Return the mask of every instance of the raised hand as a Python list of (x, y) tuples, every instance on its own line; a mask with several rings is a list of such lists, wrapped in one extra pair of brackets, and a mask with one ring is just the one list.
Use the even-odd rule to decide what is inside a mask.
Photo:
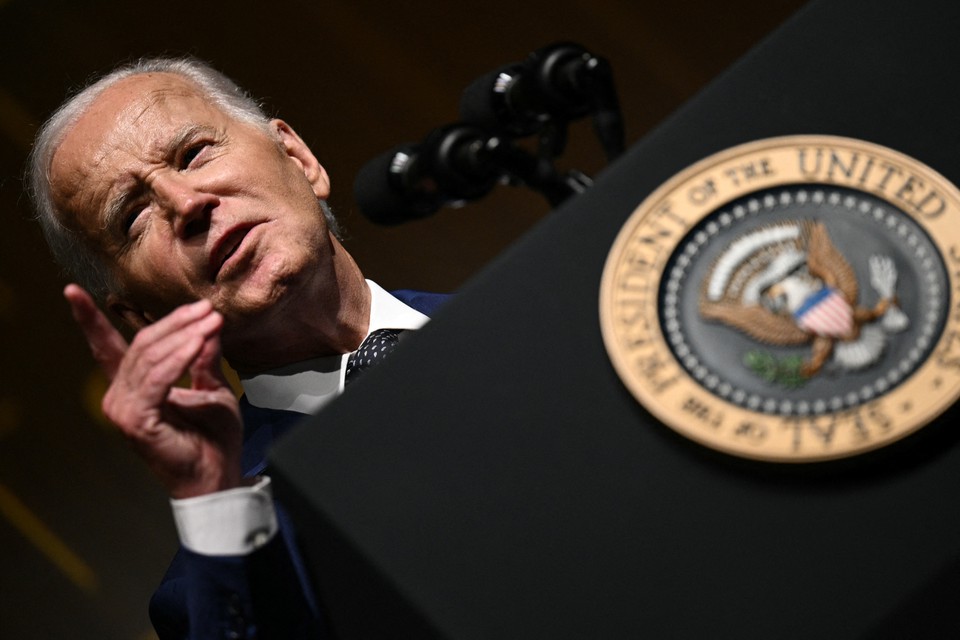
[[(75, 285), (68, 285), (64, 293), (96, 359), (110, 380), (110, 386), (103, 400), (103, 412), (123, 433), (174, 498), (185, 498), (241, 486), (240, 457), (242, 442), (242, 424), (237, 400), (220, 369), (220, 333), (224, 318), (205, 300), (180, 307), (158, 321), (139, 331), (129, 345), (99, 309), (86, 291)], [(192, 381), (189, 388), (175, 386), (187, 373)]]

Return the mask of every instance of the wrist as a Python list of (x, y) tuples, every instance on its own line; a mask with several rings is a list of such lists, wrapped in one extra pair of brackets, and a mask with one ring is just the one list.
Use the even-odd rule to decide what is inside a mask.
[(249, 487), (255, 484), (257, 478), (243, 478), (237, 463), (236, 469), (219, 469), (213, 472), (202, 475), (189, 481), (177, 483), (169, 487), (170, 497), (175, 500), (184, 500), (227, 491), (243, 487)]

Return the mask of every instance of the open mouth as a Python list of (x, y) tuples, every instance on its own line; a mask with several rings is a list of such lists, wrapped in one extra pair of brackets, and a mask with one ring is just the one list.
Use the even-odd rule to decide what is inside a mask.
[(230, 229), (220, 237), (211, 253), (210, 260), (210, 269), (213, 279), (217, 277), (233, 256), (237, 253), (251, 229), (256, 226), (256, 223), (238, 225)]

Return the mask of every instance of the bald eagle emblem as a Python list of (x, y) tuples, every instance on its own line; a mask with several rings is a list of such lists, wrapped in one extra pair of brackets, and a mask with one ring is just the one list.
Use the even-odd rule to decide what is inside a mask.
[(862, 305), (856, 271), (833, 243), (824, 224), (814, 220), (784, 222), (758, 228), (736, 239), (715, 260), (704, 279), (699, 301), (700, 314), (706, 320), (726, 324), (760, 343), (776, 347), (810, 346), (809, 355), (798, 360), (795, 373), (801, 382), (818, 374), (831, 361), (843, 372), (864, 369), (877, 362), (883, 354), (890, 334), (902, 331), (910, 324), (906, 314), (898, 307), (896, 293), (897, 269), (893, 259), (885, 255), (871, 255), (867, 262), (872, 293), (864, 297), (872, 301), (871, 306)]

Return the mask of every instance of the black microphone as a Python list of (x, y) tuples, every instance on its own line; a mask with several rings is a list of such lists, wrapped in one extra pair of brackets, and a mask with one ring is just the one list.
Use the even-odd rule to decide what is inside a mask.
[(516, 137), (523, 137), (537, 132), (550, 117), (539, 94), (537, 87), (526, 76), (525, 68), (518, 64), (511, 64), (484, 75), (473, 82), (463, 91), (460, 104), (460, 116), (462, 120), (474, 123), (491, 130), (500, 131)]
[(593, 113), (595, 129), (610, 160), (623, 152), (623, 128), (618, 101), (609, 64), (605, 59), (592, 54), (580, 45), (565, 42), (547, 46), (532, 53), (523, 63), (507, 65), (476, 80), (463, 91), (460, 104), (460, 116), (463, 121), (475, 123), (489, 130), (519, 137), (536, 133), (550, 123), (564, 123)]
[(405, 144), (397, 147), (367, 162), (359, 171), (354, 182), (355, 199), (362, 212), (370, 219), (378, 224), (391, 225), (431, 215), (442, 206), (442, 201), (434, 190), (419, 185), (422, 171), (418, 165), (422, 164), (419, 157), (420, 146)]
[(534, 51), (524, 63), (507, 65), (476, 80), (463, 91), (460, 106), (461, 119), (495, 130), (506, 131), (516, 135), (528, 135), (535, 132), (542, 124), (552, 119), (569, 120), (588, 115), (594, 102), (592, 74), (598, 59), (577, 44), (559, 43)]
[(495, 138), (476, 126), (458, 123), (433, 130), (427, 135), (422, 143), (401, 145), (373, 159), (361, 168), (354, 183), (355, 198), (362, 212), (370, 219), (378, 224), (393, 225), (431, 215), (444, 206), (455, 206), (480, 198), (489, 193), (504, 173), (492, 160), (488, 152), (488, 145), (497, 143)]

